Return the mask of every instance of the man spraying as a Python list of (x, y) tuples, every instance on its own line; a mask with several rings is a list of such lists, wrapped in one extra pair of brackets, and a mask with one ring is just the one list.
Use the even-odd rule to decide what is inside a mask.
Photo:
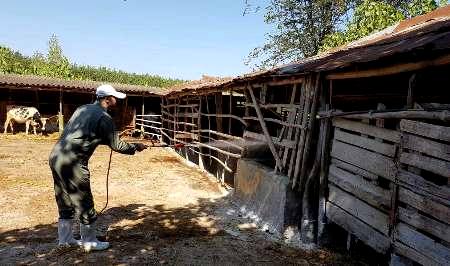
[[(115, 128), (113, 121), (107, 110), (117, 104), (117, 99), (124, 99), (127, 95), (116, 91), (111, 85), (101, 85), (96, 90), (97, 102), (79, 107), (68, 121), (59, 140), (54, 147), (49, 158), (49, 163), (53, 176), (56, 201), (59, 213), (58, 230), (58, 242), (60, 246), (75, 245), (81, 245), (86, 251), (97, 250), (104, 250), (109, 247), (109, 243), (99, 241), (96, 237), (96, 224), (97, 217), (90, 186), (90, 173), (88, 167), (89, 159), (98, 145), (107, 145), (113, 150), (120, 153), (132, 155), (147, 148), (143, 143), (128, 143), (120, 140)], [(75, 240), (72, 233), (73, 221), (75, 214), (79, 215), (81, 241)]]

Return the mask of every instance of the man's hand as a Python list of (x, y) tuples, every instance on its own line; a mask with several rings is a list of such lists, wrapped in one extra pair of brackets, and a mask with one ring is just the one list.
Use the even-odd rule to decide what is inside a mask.
[(149, 146), (146, 145), (141, 143), (134, 143), (136, 147), (136, 149), (139, 153), (140, 152), (148, 148)]

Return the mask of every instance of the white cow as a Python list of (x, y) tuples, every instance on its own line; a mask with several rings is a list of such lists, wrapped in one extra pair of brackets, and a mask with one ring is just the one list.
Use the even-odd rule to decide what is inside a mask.
[(45, 125), (47, 119), (42, 118), (38, 110), (33, 107), (18, 106), (11, 108), (7, 113), (7, 117), (4, 126), (4, 132), (6, 135), (8, 124), (13, 134), (13, 121), (17, 123), (21, 124), (25, 123), (26, 127), (26, 134), (28, 134), (29, 126), (32, 125), (34, 134), (36, 135), (36, 127), (41, 126), (41, 130), (45, 132)]

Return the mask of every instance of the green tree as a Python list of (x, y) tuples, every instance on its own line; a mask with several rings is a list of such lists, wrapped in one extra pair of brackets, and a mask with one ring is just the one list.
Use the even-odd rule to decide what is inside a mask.
[(445, 5), (447, 1), (422, 0), (402, 1), (386, 1), (364, 0), (361, 4), (356, 7), (352, 19), (347, 24), (345, 30), (336, 32), (328, 35), (324, 38), (320, 51), (325, 51), (331, 48), (339, 46), (361, 38), (370, 34), (384, 29), (402, 20), (430, 12), (440, 6)]
[(70, 64), (68, 59), (63, 54), (63, 52), (56, 35), (52, 35), (48, 42), (48, 48), (47, 61), (50, 65), (51, 69), (50, 76), (56, 77), (67, 78), (71, 76)]
[[(247, 58), (246, 63), (262, 69), (312, 56), (322, 51), (347, 43), (388, 27), (403, 19), (427, 13), (441, 6), (446, 5), (448, 1), (438, 0), (341, 0), (334, 1), (323, 0), (271, 0), (265, 11), (264, 19), (266, 23), (274, 26), (273, 32), (267, 34), (265, 44), (252, 50)], [(249, 0), (245, 0), (245, 10), (251, 10)]]
[(6, 47), (0, 46), (0, 73), (31, 74), (40, 76), (55, 77), (67, 79), (87, 80), (107, 82), (111, 82), (138, 85), (151, 86), (165, 88), (185, 81), (182, 80), (166, 78), (155, 75), (130, 73), (124, 71), (112, 69), (105, 67), (82, 66), (70, 63), (67, 57), (64, 56), (63, 51), (60, 45), (57, 37), (53, 34), (48, 41), (48, 51), (46, 55), (37, 51), (30, 57), (25, 56), (18, 52)]
[(246, 64), (253, 62), (256, 67), (261, 68), (272, 67), (279, 64), (297, 60), (317, 54), (324, 38), (326, 36), (334, 32), (336, 26), (346, 21), (348, 13), (359, 0), (271, 0), (270, 5), (265, 8), (264, 19), (266, 23), (274, 26), (274, 31), (266, 35), (266, 42), (263, 46), (255, 48), (249, 55)]

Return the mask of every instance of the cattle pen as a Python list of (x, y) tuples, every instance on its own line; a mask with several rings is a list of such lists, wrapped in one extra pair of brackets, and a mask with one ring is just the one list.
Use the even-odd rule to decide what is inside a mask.
[(236, 198), (241, 199), (241, 209), (276, 232), (282, 233), (291, 228), (298, 229), (299, 239), (306, 244), (323, 244), (328, 242), (332, 223), (348, 232), (347, 243), (349, 249), (358, 239), (381, 254), (390, 255), (392, 264), (406, 264), (412, 261), (425, 265), (448, 265), (450, 261), (450, 156), (450, 94), (448, 89), (450, 65), (450, 7), (445, 7), (428, 14), (401, 22), (383, 31), (317, 56), (273, 69), (233, 78), (205, 77), (201, 80), (175, 87), (162, 98), (162, 139), (169, 143), (195, 143), (179, 151), (181, 155), (212, 173), (223, 183), (234, 188)]
[[(250, 218), (261, 228), (295, 245), (312, 248), (326, 246), (340, 238), (348, 250), (362, 243), (394, 265), (450, 265), (450, 106), (450, 30), (450, 5), (424, 15), (400, 22), (380, 32), (319, 55), (269, 70), (256, 72), (237, 77), (221, 78), (204, 76), (202, 80), (181, 84), (164, 91), (142, 88), (117, 88), (132, 95), (119, 113), (121, 129), (137, 130), (170, 145), (185, 144), (175, 150), (181, 157), (213, 175), (222, 186), (229, 188), (242, 216)], [(0, 115), (6, 105), (12, 102), (16, 89), (33, 92), (28, 97), (39, 97), (49, 89), (48, 99), (54, 99), (48, 113), (64, 113), (60, 101), (62, 93), (73, 93), (68, 85), (51, 85), (47, 79), (44, 83), (8, 81), (18, 79), (9, 75), (0, 75)], [(77, 89), (92, 93), (94, 84)], [(82, 101), (92, 96), (84, 93)], [(67, 101), (75, 101), (76, 97), (70, 97)]]

